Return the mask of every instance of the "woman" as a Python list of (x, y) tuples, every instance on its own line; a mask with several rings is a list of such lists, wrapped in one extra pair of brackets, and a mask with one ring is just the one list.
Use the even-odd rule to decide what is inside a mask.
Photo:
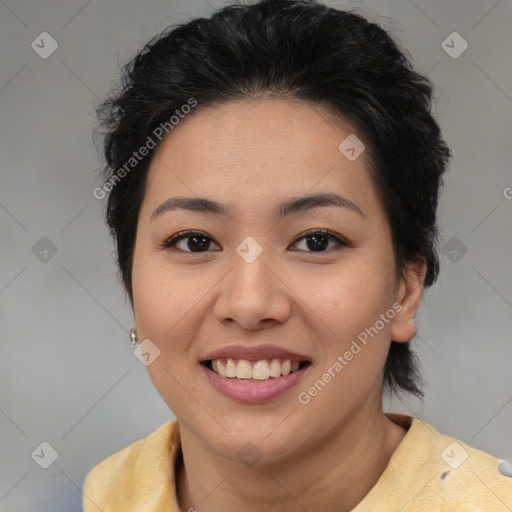
[(125, 69), (123, 88), (99, 108), (105, 128), (106, 182), (94, 192), (97, 197), (108, 195), (106, 218), (115, 239), (120, 273), (135, 312), (131, 339), (155, 386), (177, 419), (102, 461), (87, 476), (84, 486), (84, 511), (330, 511), (365, 511), (511, 510), (512, 504), (511, 464), (442, 434), (418, 418), (382, 412), (383, 390), (422, 395), (419, 371), (409, 345), (416, 333), (415, 317), (425, 288), (435, 283), (438, 272), (436, 210), (439, 190), (450, 153), (430, 112), (432, 85), (415, 71), (385, 30), (355, 14), (300, 0), (265, 0), (250, 6), (233, 5), (220, 10), (210, 19), (196, 19), (154, 39)]

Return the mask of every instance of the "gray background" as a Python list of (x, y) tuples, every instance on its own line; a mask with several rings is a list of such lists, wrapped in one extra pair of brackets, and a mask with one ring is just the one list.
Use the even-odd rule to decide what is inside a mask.
[[(152, 386), (144, 366), (133, 355), (128, 337), (132, 314), (116, 278), (113, 248), (102, 219), (103, 202), (92, 197), (100, 164), (91, 136), (95, 123), (93, 106), (117, 81), (120, 65), (132, 57), (143, 43), (165, 27), (210, 12), (224, 3), (210, 0), (107, 0), (46, 0), (42, 1), (0, 0), (0, 114), (1, 118), (0, 257), (0, 512), (81, 510), (81, 486), (86, 473), (107, 455), (148, 434), (173, 417)], [(512, 199), (512, 174), (510, 160), (512, 104), (511, 48), (512, 2), (508, 0), (389, 0), (377, 2), (328, 2), (335, 7), (357, 6), (373, 21), (379, 21), (409, 49), (416, 67), (436, 83), (436, 112), (454, 156), (440, 203), (442, 266), (439, 282), (427, 292), (418, 317), (420, 333), (415, 346), (423, 362), (427, 396), (423, 404), (415, 400), (385, 402), (385, 409), (418, 416), (445, 433), (502, 458), (512, 459), (512, 346), (510, 338), (512, 307)], [(58, 459), (47, 469), (40, 468), (30, 454), (45, 440), (58, 452)], [(50, 57), (42, 59), (30, 44), (46, 30), (60, 45)], [(440, 45), (455, 30), (470, 44), (463, 54), (453, 59)], [(58, 252), (40, 252), (47, 248), (49, 238)], [(458, 51), (460, 42), (448, 43)]]

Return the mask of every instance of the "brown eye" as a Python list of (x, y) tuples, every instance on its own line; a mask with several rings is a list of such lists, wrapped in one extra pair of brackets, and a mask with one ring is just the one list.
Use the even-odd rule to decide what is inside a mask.
[[(183, 252), (200, 253), (210, 251), (211, 242), (218, 246), (211, 237), (199, 231), (189, 231), (180, 232), (167, 239), (160, 247), (167, 249), (172, 248)], [(293, 245), (295, 246), (300, 242), (305, 243), (305, 248), (299, 249), (308, 252), (326, 252), (334, 247), (331, 244), (335, 247), (344, 246), (348, 247), (350, 244), (328, 230), (312, 230), (296, 240)], [(222, 250), (220, 248), (212, 250)]]
[(162, 248), (175, 248), (178, 250), (185, 252), (205, 252), (209, 250), (210, 245), (213, 240), (212, 238), (199, 231), (184, 231), (186, 232), (181, 232), (174, 235), (168, 239), (162, 244)]
[(294, 245), (303, 240), (306, 240), (305, 245), (306, 249), (299, 249), (302, 250), (306, 250), (306, 252), (326, 252), (329, 247), (329, 242), (334, 242), (335, 246), (348, 246), (349, 244), (327, 230), (315, 230), (307, 233), (295, 241)]

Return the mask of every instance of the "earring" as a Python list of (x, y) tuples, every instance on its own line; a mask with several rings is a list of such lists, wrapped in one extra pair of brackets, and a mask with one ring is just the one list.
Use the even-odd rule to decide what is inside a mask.
[(131, 344), (134, 346), (136, 346), (138, 342), (137, 339), (136, 330), (133, 328), (131, 328), (130, 332), (130, 336)]

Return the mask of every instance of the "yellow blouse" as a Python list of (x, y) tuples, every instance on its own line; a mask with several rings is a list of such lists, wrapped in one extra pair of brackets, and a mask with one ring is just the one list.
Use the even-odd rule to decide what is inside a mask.
[[(375, 485), (352, 512), (512, 512), (512, 464), (468, 445), (461, 441), (441, 434), (424, 421), (404, 415), (385, 413), (388, 417), (408, 430), (405, 436), (392, 456), (387, 467)], [(181, 448), (178, 421), (174, 420), (163, 425), (145, 438), (137, 441), (106, 458), (87, 474), (83, 488), (83, 500), (84, 512), (180, 512), (176, 501), (175, 468), (181, 457)]]

